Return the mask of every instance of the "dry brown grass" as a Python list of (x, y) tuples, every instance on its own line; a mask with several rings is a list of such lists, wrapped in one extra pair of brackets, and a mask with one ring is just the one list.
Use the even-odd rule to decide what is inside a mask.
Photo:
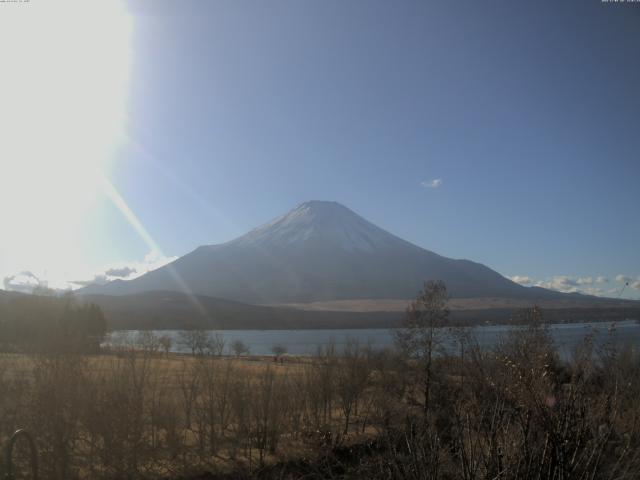
[[(556, 357), (545, 330), (536, 327), (507, 338), (494, 350), (480, 350), (471, 343), (465, 344), (464, 355), (434, 359), (429, 409), (423, 409), (420, 362), (389, 352), (376, 353), (353, 344), (341, 358), (328, 349), (316, 357), (288, 357), (285, 363), (274, 362), (272, 357), (214, 357), (151, 353), (142, 349), (97, 355), (0, 355), (0, 441), (15, 428), (27, 427), (38, 439), (43, 479), (188, 478), (209, 471), (266, 478), (293, 478), (293, 464), (311, 478), (514, 479), (632, 479), (640, 460), (640, 353), (630, 350), (618, 351), (610, 345), (598, 352), (588, 340), (572, 361), (563, 365)], [(373, 446), (360, 457), (351, 458), (343, 446), (364, 444)], [(263, 476), (263, 465), (280, 465), (277, 476)]]
[[(404, 312), (410, 303), (411, 299), (351, 299), (347, 300), (323, 301), (304, 303), (291, 303), (278, 305), (302, 310), (319, 311), (364, 312)], [(527, 308), (531, 305), (531, 301), (527, 299), (504, 298), (498, 297), (479, 297), (475, 298), (454, 298), (449, 300), (449, 308), (454, 311), (459, 310), (508, 309), (514, 310)], [(590, 300), (586, 298), (578, 299), (564, 298), (562, 299), (543, 299), (536, 302), (540, 308), (549, 309), (579, 308), (596, 306), (600, 308), (619, 307), (629, 306), (629, 301), (610, 299), (605, 299)]]
[[(101, 355), (32, 355), (0, 354), (0, 386), (5, 394), (0, 405), (1, 431), (6, 433), (20, 427), (27, 427), (38, 440), (43, 478), (106, 478), (179, 476), (208, 470), (225, 471), (247, 469), (285, 459), (311, 455), (318, 447), (368, 434), (369, 428), (363, 433), (355, 422), (365, 413), (351, 415), (351, 430), (345, 438), (342, 419), (332, 385), (326, 385), (332, 398), (316, 399), (325, 402), (323, 422), (311, 420), (307, 395), (316, 386), (314, 370), (327, 368), (314, 359), (287, 357), (286, 361), (274, 362), (272, 357), (195, 357), (187, 355), (161, 354), (133, 350)], [(339, 364), (333, 363), (329, 368), (333, 371)]]

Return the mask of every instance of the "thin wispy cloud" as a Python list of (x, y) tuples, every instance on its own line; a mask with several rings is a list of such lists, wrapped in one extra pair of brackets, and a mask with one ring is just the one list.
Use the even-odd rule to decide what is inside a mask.
[[(617, 296), (621, 292), (621, 287), (617, 287), (608, 289), (603, 288), (606, 284), (610, 282), (610, 278), (603, 276), (583, 276), (559, 275), (542, 279), (535, 279), (526, 275), (516, 275), (506, 277), (514, 282), (524, 286), (534, 286), (566, 293), (578, 293), (596, 296)], [(633, 289), (640, 290), (640, 277), (636, 278), (621, 274), (615, 277), (615, 282), (629, 285)]]
[(554, 276), (549, 279), (537, 281), (534, 285), (540, 287), (558, 291), (565, 293), (574, 293), (579, 291), (577, 287), (578, 285), (577, 279), (564, 275), (560, 275), (558, 276)]
[(31, 293), (36, 287), (47, 287), (46, 283), (30, 271), (23, 271), (16, 274), (4, 277), (3, 284), (5, 290), (15, 291), (25, 293)]
[(110, 280), (107, 276), (103, 274), (98, 274), (100, 275), (95, 275), (93, 279), (87, 280), (77, 280), (70, 282), (75, 286), (80, 287), (84, 287), (92, 285), (103, 285), (107, 284)]
[(92, 279), (76, 281), (70, 282), (76, 286), (101, 285), (117, 279), (124, 280), (130, 280), (138, 277), (148, 272), (161, 267), (179, 258), (175, 256), (165, 256), (157, 251), (151, 251), (146, 255), (142, 261), (135, 261), (127, 263), (121, 263), (116, 265), (112, 265), (103, 271), (96, 274)]
[(427, 180), (420, 182), (420, 185), (425, 188), (434, 188), (432, 189), (438, 188), (443, 184), (443, 180), (439, 178), (435, 178), (437, 179)]
[(105, 275), (115, 277), (126, 278), (137, 272), (136, 268), (134, 268), (127, 266), (119, 268), (111, 268), (105, 271)]
[(605, 293), (602, 288), (596, 287), (589, 287), (585, 289), (584, 288), (583, 292), (589, 295), (596, 296), (601, 296), (605, 295)]
[(514, 275), (516, 276), (506, 277), (508, 278), (512, 281), (519, 284), (524, 285), (528, 285), (534, 282), (533, 281), (529, 276)]

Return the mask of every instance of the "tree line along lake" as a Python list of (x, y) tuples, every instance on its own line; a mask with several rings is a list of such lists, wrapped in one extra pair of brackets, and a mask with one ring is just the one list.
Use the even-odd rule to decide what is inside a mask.
[[(276, 345), (284, 347), (289, 355), (315, 355), (319, 348), (334, 345), (338, 354), (348, 342), (357, 341), (360, 346), (368, 346), (375, 350), (392, 348), (394, 344), (394, 329), (324, 329), (314, 330), (302, 329), (298, 330), (213, 330), (209, 333), (219, 335), (225, 340), (225, 354), (231, 354), (231, 344), (238, 339), (247, 346), (251, 355), (273, 355), (272, 349)], [(592, 335), (595, 347), (601, 347), (609, 343), (618, 347), (637, 347), (640, 343), (640, 323), (634, 320), (626, 320), (618, 322), (601, 322), (550, 324), (549, 330), (557, 350), (562, 357), (568, 358), (579, 344), (584, 342), (587, 336)], [(509, 333), (525, 327), (509, 325), (487, 325), (465, 328), (471, 339), (483, 348), (491, 348)], [(181, 330), (158, 330), (152, 332), (158, 336), (168, 336), (172, 339), (171, 348), (172, 353), (190, 353), (189, 348), (181, 343)], [(118, 330), (113, 332), (105, 344), (114, 346), (124, 342), (134, 342), (141, 330)], [(455, 335), (457, 330), (444, 328), (439, 331), (442, 344), (448, 349), (454, 349), (456, 344)]]

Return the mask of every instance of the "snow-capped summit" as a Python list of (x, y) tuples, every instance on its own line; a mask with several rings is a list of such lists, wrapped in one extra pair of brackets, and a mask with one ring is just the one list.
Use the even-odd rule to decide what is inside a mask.
[(308, 201), (268, 223), (253, 230), (232, 242), (241, 245), (253, 245), (272, 246), (276, 248), (288, 247), (292, 244), (307, 242), (326, 242), (351, 252), (374, 252), (378, 249), (387, 247), (401, 240), (364, 219), (348, 208), (336, 202), (330, 201)]
[(117, 281), (101, 286), (86, 287), (82, 292), (118, 295), (158, 290), (187, 292), (252, 303), (277, 303), (356, 299), (413, 299), (426, 280), (437, 279), (445, 281), (453, 297), (529, 297), (542, 294), (518, 285), (485, 266), (471, 261), (446, 258), (405, 241), (374, 225), (346, 207), (336, 202), (310, 201), (236, 239), (223, 244), (200, 247), (170, 264), (130, 281)]

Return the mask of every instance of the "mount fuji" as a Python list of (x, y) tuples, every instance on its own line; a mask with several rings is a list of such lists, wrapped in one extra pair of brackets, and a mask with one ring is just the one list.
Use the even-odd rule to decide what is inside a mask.
[(233, 240), (223, 244), (203, 246), (165, 266), (130, 281), (117, 280), (105, 285), (84, 287), (80, 294), (127, 295), (151, 291), (174, 291), (257, 304), (275, 304), (357, 299), (407, 299), (415, 297), (425, 280), (444, 280), (452, 298), (496, 297), (509, 298), (560, 298), (566, 295), (535, 287), (527, 288), (513, 282), (484, 265), (467, 260), (450, 259), (410, 243), (376, 226), (341, 204), (327, 201), (311, 201), (302, 204), (284, 215)]

